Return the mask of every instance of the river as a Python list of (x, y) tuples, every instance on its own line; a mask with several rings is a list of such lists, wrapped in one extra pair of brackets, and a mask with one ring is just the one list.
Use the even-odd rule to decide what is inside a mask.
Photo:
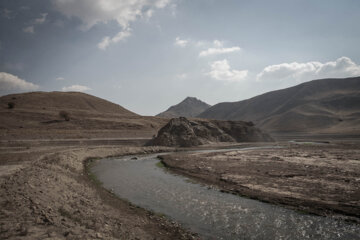
[(333, 219), (329, 217), (322, 217), (305, 214), (279, 206), (220, 192), (219, 190), (210, 188), (201, 184), (195, 183), (186, 177), (175, 175), (155, 165), (160, 161), (156, 158), (159, 154), (139, 156), (136, 160), (132, 156), (104, 159), (97, 162), (91, 170), (103, 184), (105, 188), (112, 190), (118, 196), (138, 206), (163, 214), (180, 223), (191, 231), (197, 233), (204, 239), (287, 239), (291, 240), (300, 239), (337, 239), (356, 240), (360, 239), (360, 225)]

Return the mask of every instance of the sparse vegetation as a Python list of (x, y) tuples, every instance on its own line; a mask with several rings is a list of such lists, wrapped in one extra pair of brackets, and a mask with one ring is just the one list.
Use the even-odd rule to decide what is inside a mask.
[(60, 214), (62, 216), (66, 218), (68, 218), (78, 223), (82, 222), (81, 221), (81, 219), (80, 218), (75, 216), (68, 211), (62, 207), (61, 206), (58, 210), (58, 211)]
[(64, 111), (60, 111), (59, 114), (59, 116), (65, 120), (66, 121), (70, 121), (70, 114), (68, 112)]
[(96, 159), (97, 160), (96, 158), (94, 158), (87, 160), (85, 163), (85, 172), (87, 173), (88, 177), (94, 184), (98, 186), (102, 186), (102, 184), (103, 184), (91, 170), (91, 169), (95, 163)]
[(11, 109), (13, 109), (15, 107), (15, 103), (13, 102), (9, 102), (8, 104), (8, 108)]
[(160, 161), (156, 163), (156, 166), (160, 168), (165, 168), (165, 164), (164, 166), (163, 162)]

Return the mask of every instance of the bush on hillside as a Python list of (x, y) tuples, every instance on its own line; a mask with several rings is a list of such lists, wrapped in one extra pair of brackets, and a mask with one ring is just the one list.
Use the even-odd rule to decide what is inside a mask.
[(65, 120), (66, 121), (70, 121), (70, 114), (68, 112), (64, 111), (60, 111), (59, 114), (59, 116)]
[(15, 107), (15, 103), (13, 102), (9, 102), (8, 104), (8, 108), (11, 109), (13, 109)]

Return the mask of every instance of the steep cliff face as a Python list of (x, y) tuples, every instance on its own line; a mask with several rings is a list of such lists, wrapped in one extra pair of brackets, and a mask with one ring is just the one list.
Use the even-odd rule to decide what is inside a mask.
[(204, 120), (189, 120), (183, 117), (171, 119), (164, 127), (160, 129), (156, 137), (149, 142), (148, 145), (171, 146), (189, 147), (218, 142), (261, 142), (274, 141), (269, 135), (254, 127), (254, 126), (251, 122), (235, 121)]

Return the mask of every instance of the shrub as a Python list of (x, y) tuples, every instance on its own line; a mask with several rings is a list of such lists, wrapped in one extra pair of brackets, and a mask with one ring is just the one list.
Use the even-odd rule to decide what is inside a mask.
[(255, 124), (251, 121), (250, 121), (246, 123), (248, 124), (246, 125), (250, 126), (254, 126)]
[(11, 109), (13, 109), (15, 107), (15, 103), (13, 102), (9, 102), (8, 104), (8, 108)]
[(68, 112), (64, 111), (60, 111), (59, 114), (59, 116), (65, 120), (65, 121), (69, 121), (70, 119), (70, 114)]

